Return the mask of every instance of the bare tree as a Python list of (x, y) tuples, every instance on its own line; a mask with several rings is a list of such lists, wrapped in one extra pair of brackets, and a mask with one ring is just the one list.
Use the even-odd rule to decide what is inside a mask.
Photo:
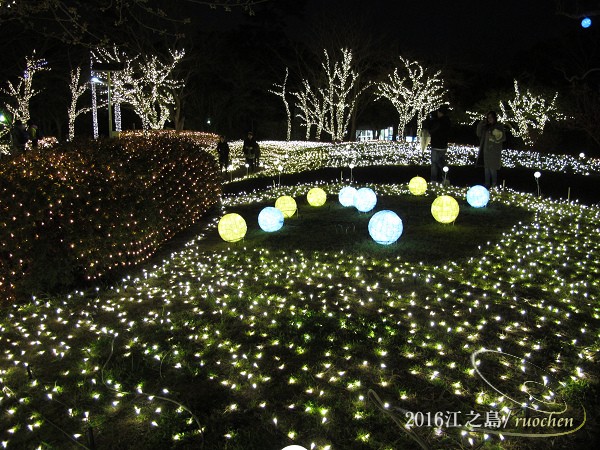
[(387, 76), (389, 81), (378, 83), (376, 93), (377, 99), (385, 98), (391, 102), (397, 110), (399, 118), (398, 133), (403, 134), (407, 123), (416, 116), (419, 126), (427, 113), (432, 110), (436, 109), (444, 103), (443, 99), (446, 92), (443, 81), (440, 77), (441, 72), (439, 71), (431, 75), (416, 61), (410, 61), (400, 56), (401, 67), (397, 67), (395, 71)]
[(270, 0), (173, 0), (168, 3), (168, 9), (165, 8), (165, 2), (158, 0), (87, 0), (83, 1), (55, 0), (20, 0), (0, 3), (0, 22), (18, 22), (25, 28), (62, 41), (69, 44), (78, 44), (93, 48), (107, 45), (111, 42), (120, 41), (122, 45), (129, 41), (124, 36), (135, 36), (136, 30), (162, 36), (181, 37), (184, 25), (190, 24), (193, 17), (199, 13), (193, 8), (202, 7), (206, 10), (220, 8), (230, 11), (236, 8), (241, 8), (253, 15), (253, 6)]
[(274, 87), (279, 89), (278, 91), (272, 90), (268, 91), (282, 98), (286, 110), (287, 116), (287, 136), (286, 140), (289, 141), (291, 136), (291, 115), (289, 105), (286, 96), (286, 86), (289, 72), (289, 68), (286, 67), (286, 72), (284, 80), (281, 85), (274, 84)]
[(11, 97), (15, 103), (11, 104), (6, 104), (7, 111), (13, 116), (13, 120), (19, 119), (25, 122), (30, 118), (29, 105), (32, 98), (41, 91), (33, 89), (33, 79), (36, 72), (46, 70), (50, 70), (47, 66), (46, 60), (42, 59), (36, 59), (35, 51), (34, 49), (32, 56), (26, 58), (26, 68), (23, 75), (19, 77), (19, 82), (16, 86), (8, 80), (8, 88), (2, 88), (0, 90)]
[(85, 93), (89, 86), (87, 81), (80, 84), (81, 67), (77, 67), (75, 71), (71, 70), (71, 76), (70, 89), (72, 94), (70, 106), (68, 112), (68, 139), (71, 140), (75, 137), (75, 121), (77, 117), (88, 112), (92, 109), (92, 106), (83, 107), (78, 109), (77, 105), (80, 97)]

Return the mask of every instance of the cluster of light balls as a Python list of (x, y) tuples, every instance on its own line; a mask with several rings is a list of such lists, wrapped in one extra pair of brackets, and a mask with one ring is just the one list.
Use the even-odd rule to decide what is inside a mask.
[[(269, 206), (262, 209), (258, 217), (258, 223), (261, 229), (266, 232), (274, 232), (279, 231), (283, 226), (285, 218), (291, 218), (297, 210), (297, 204), (293, 197), (289, 196), (281, 196), (276, 201), (274, 207)], [(245, 219), (240, 215), (236, 213), (227, 213), (219, 220), (218, 227), (218, 232), (222, 239), (228, 242), (238, 242), (244, 238), (247, 232), (247, 225)], [(315, 187), (308, 191), (306, 198), (310, 206), (317, 207), (323, 206), (326, 203), (327, 195), (323, 189)]]
[[(403, 223), (401, 218), (394, 212), (390, 210), (383, 210), (374, 214), (371, 218), (368, 225), (369, 234), (374, 241), (383, 245), (390, 245), (399, 239), (403, 231)], [(277, 199), (274, 207), (269, 206), (262, 209), (258, 217), (258, 223), (261, 229), (266, 232), (276, 232), (282, 228), (285, 219), (293, 216), (297, 209), (296, 201), (290, 196), (282, 196)], [(365, 187), (357, 189), (352, 186), (345, 186), (338, 192), (338, 200), (343, 207), (355, 207), (360, 212), (365, 213), (373, 210), (377, 203), (377, 195), (371, 188)], [(228, 213), (221, 218), (218, 224), (218, 232), (222, 239), (228, 242), (236, 242), (241, 240), (245, 237), (248, 228), (245, 219), (237, 213)], [(432, 204), (431, 211), (434, 218), (441, 223), (451, 223), (457, 218), (459, 211), (459, 204), (453, 197), (446, 195), (436, 197)], [(468, 190), (467, 200), (470, 205), (477, 208), (486, 206), (489, 200), (489, 192), (485, 187), (477, 185)], [(322, 206), (326, 203), (327, 195), (323, 189), (316, 187), (309, 190), (307, 196), (307, 201), (311, 206), (318, 207)], [(421, 177), (414, 177), (409, 184), (409, 190), (415, 195), (423, 195), (427, 189), (427, 181)]]

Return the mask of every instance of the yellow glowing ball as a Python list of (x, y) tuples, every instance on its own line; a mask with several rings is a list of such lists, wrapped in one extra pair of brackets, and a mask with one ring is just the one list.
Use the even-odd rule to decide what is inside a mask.
[(292, 197), (288, 196), (281, 196), (276, 200), (275, 204), (275, 208), (279, 209), (283, 214), (285, 218), (289, 218), (293, 216), (296, 211), (297, 207), (296, 201)]
[(415, 177), (413, 177), (410, 181), (408, 186), (410, 191), (413, 195), (424, 195), (427, 189), (427, 183), (425, 179), (419, 176)]
[(230, 213), (223, 216), (218, 223), (218, 230), (219, 234), (224, 241), (231, 242), (236, 242), (244, 238), (247, 231), (247, 226), (243, 217), (236, 213)]
[(326, 203), (327, 197), (326, 193), (323, 189), (319, 188), (313, 188), (309, 190), (307, 196), (307, 200), (310, 205), (316, 207), (322, 206)]
[(431, 212), (433, 216), (438, 222), (443, 223), (450, 223), (454, 221), (457, 217), (459, 213), (459, 206), (457, 201), (451, 196), (444, 195), (436, 198), (432, 204), (431, 208)]

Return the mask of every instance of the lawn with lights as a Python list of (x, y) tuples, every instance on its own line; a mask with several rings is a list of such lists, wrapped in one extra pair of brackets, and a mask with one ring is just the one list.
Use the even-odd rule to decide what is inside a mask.
[[(599, 346), (598, 261), (599, 208), (545, 200), (508, 190), (494, 191), (486, 208), (472, 208), (465, 200), (467, 189), (436, 186), (421, 196), (413, 196), (406, 185), (368, 185), (378, 194), (377, 206), (367, 214), (339, 204), (337, 194), (346, 184), (320, 184), (328, 199), (322, 207), (308, 206), (306, 195), (313, 185), (281, 187), (223, 198), (221, 209), (206, 218), (203, 232), (161, 263), (135, 272), (112, 286), (58, 297), (43, 297), (4, 309), (0, 323), (1, 351), (0, 444), (7, 448), (132, 448), (279, 449), (294, 444), (310, 449), (485, 448), (546, 449), (557, 443), (587, 446), (597, 437), (596, 377)], [(370, 216), (385, 208), (401, 216), (405, 230), (391, 246), (374, 243), (367, 230)], [(285, 194), (296, 199), (299, 213), (285, 219), (282, 230), (266, 234), (257, 223), (259, 212)], [(216, 223), (226, 213), (240, 213), (249, 228), (244, 239), (232, 244), (220, 239)], [(431, 215), (431, 203), (441, 194), (454, 196), (461, 208), (455, 223), (438, 224)]]

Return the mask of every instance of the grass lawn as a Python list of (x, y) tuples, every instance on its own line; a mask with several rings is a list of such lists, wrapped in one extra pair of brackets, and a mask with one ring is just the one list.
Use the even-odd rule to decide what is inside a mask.
[[(282, 187), (226, 198), (200, 235), (161, 263), (129, 276), (116, 285), (61, 297), (40, 298), (4, 311), (0, 319), (0, 387), (0, 443), (8, 448), (277, 449), (294, 444), (310, 449), (506, 448), (510, 449), (591, 448), (598, 437), (599, 278), (599, 208), (548, 201), (510, 191), (494, 192), (487, 208), (471, 208), (465, 200), (466, 189), (436, 187), (423, 196), (412, 196), (405, 185), (370, 185), (378, 193), (378, 205), (370, 214), (341, 206), (336, 198), (341, 185), (320, 185), (329, 193), (326, 205), (314, 209), (304, 198), (310, 186)], [(404, 231), (398, 242), (385, 247), (371, 240), (366, 227), (374, 211), (392, 209), (403, 219)], [(278, 232), (264, 233), (255, 219), (263, 207), (272, 205), (281, 194), (294, 196), (300, 209)], [(224, 212), (240, 213), (249, 227), (245, 240), (231, 244), (220, 239), (215, 224)], [(455, 224), (438, 224), (430, 213), (431, 202), (442, 192), (456, 197), (461, 209)]]

